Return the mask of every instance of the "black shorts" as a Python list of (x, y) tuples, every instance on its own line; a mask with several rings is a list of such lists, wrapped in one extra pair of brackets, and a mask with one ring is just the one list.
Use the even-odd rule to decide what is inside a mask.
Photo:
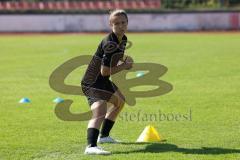
[(102, 100), (109, 101), (112, 96), (118, 89), (118, 88), (113, 82), (109, 80), (105, 80), (100, 83), (96, 83), (89, 85), (82, 83), (82, 90), (85, 96), (87, 97), (88, 103), (90, 106), (95, 102), (99, 100)]

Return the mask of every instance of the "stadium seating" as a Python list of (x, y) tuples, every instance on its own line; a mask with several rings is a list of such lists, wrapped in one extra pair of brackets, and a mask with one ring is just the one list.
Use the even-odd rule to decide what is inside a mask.
[(0, 2), (0, 10), (3, 11), (5, 10), (16, 11), (39, 10), (52, 10), (56, 11), (63, 10), (69, 11), (67, 10), (106, 10), (118, 8), (125, 9), (159, 9), (161, 6), (161, 1), (159, 0), (131, 0), (125, 1), (127, 0), (107, 1), (96, 1), (93, 0), (89, 1), (49, 1), (41, 2), (43, 1), (38, 2), (18, 1), (8, 1)]

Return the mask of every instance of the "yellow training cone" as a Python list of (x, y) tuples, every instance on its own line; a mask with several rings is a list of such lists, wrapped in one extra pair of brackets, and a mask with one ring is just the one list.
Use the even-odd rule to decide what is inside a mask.
[(157, 142), (161, 141), (161, 138), (159, 134), (155, 128), (153, 126), (149, 125), (145, 127), (145, 128), (137, 140), (137, 142)]

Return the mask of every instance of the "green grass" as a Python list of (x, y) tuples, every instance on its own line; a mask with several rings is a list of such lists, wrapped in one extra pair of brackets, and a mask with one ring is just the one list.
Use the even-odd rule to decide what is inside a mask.
[[(187, 159), (196, 160), (205, 160), (214, 159), (219, 160), (234, 159), (240, 159), (240, 142), (239, 138), (240, 130), (239, 124), (240, 104), (240, 82), (240, 58), (239, 54), (240, 48), (240, 42), (239, 33), (209, 34), (197, 34), (128, 34), (128, 38), (133, 42), (133, 47), (126, 51), (138, 63), (150, 62), (162, 64), (168, 67), (168, 72), (160, 78), (170, 83), (175, 87), (170, 93), (158, 97), (146, 98), (138, 98), (135, 106), (131, 107), (126, 105), (121, 116), (112, 131), (111, 135), (127, 143), (115, 145), (102, 145), (105, 149), (113, 152), (112, 156), (87, 156), (83, 154), (86, 144), (86, 128), (87, 122), (68, 122), (59, 120), (54, 113), (55, 104), (51, 101), (58, 96), (75, 100), (71, 109), (75, 113), (89, 110), (86, 99), (82, 96), (66, 95), (57, 92), (51, 89), (48, 83), (49, 76), (55, 68), (64, 62), (76, 56), (94, 53), (99, 42), (104, 35), (89, 35), (85, 34), (73, 35), (24, 35), (0, 36), (0, 75), (0, 159), (7, 160), (20, 159), (24, 160), (33, 159), (37, 160), (88, 159), (130, 159), (137, 160), (142, 159), (183, 160)], [(192, 119), (152, 121), (144, 119), (131, 121), (127, 121), (123, 114), (154, 114), (160, 111), (165, 114), (189, 114), (190, 108), (192, 112)], [(136, 140), (147, 124), (152, 124), (167, 141), (159, 143), (136, 144)], [(70, 75), (66, 81), (73, 85), (78, 85), (84, 69), (78, 69)], [(28, 97), (32, 100), (30, 104), (19, 104), (18, 101), (23, 97)]]

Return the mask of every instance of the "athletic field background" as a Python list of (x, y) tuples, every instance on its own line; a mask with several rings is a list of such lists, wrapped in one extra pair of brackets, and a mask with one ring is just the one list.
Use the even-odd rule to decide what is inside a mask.
[[(0, 35), (0, 139), (0, 160), (32, 160), (48, 160), (103, 159), (130, 159), (137, 160), (141, 159), (176, 160), (207, 160), (211, 159), (220, 160), (233, 160), (240, 159), (240, 141), (239, 137), (240, 131), (240, 81), (240, 34), (235, 32), (210, 33), (157, 33), (127, 34), (133, 46), (125, 52), (134, 58), (135, 63), (151, 62), (165, 65), (169, 69), (160, 79), (172, 84), (174, 89), (167, 94), (161, 96), (148, 98), (138, 98), (135, 106), (126, 105), (114, 127), (111, 136), (124, 142), (120, 144), (108, 144), (100, 145), (114, 154), (107, 156), (87, 156), (83, 154), (86, 144), (86, 132), (87, 122), (68, 122), (58, 119), (54, 112), (55, 105), (52, 100), (57, 97), (72, 99), (74, 102), (71, 108), (72, 113), (80, 113), (89, 110), (86, 98), (82, 96), (61, 94), (51, 89), (48, 82), (50, 74), (60, 65), (70, 59), (80, 55), (92, 55), (105, 34), (34, 34)], [(164, 142), (139, 144), (135, 142), (142, 131), (149, 124), (153, 125), (166, 141)], [(80, 67), (72, 72), (66, 80), (66, 84), (79, 85), (85, 67)], [(30, 98), (31, 104), (18, 104), (19, 100), (24, 97)], [(178, 119), (166, 117), (161, 119), (159, 115), (172, 116), (179, 115), (187, 117)], [(130, 120), (129, 116), (140, 114), (140, 117)], [(155, 119), (148, 118), (152, 114), (156, 114), (159, 118)], [(147, 90), (144, 86), (137, 89)]]

